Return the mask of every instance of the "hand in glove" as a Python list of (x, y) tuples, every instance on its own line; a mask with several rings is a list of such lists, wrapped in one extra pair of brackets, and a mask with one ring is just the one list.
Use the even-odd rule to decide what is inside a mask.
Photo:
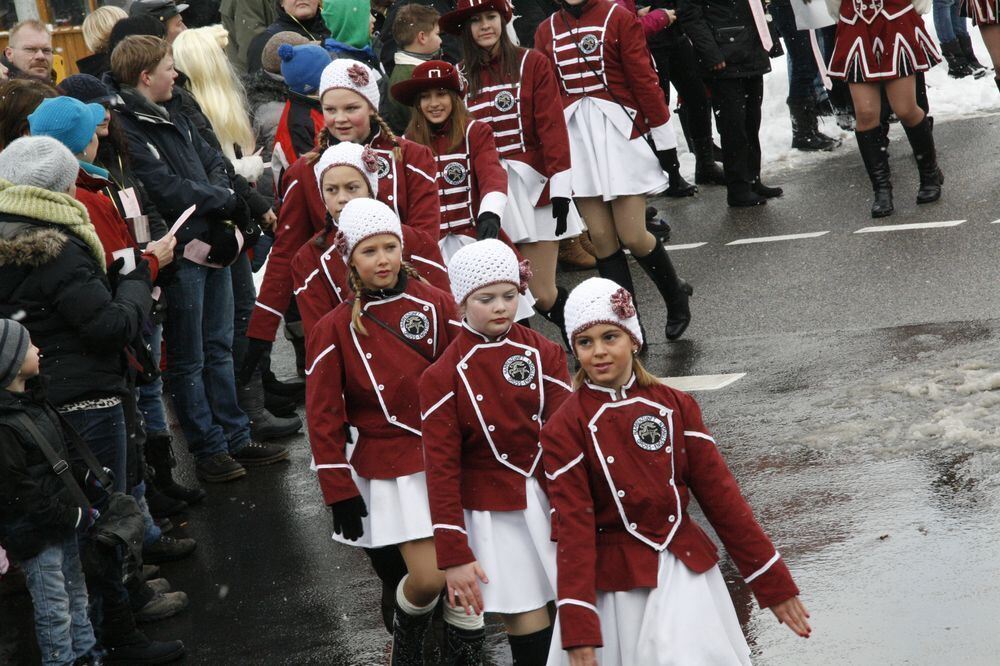
[(499, 216), (491, 212), (483, 212), (478, 217), (476, 223), (476, 234), (477, 240), (491, 239), (495, 239), (499, 236), (500, 228), (500, 220)]
[(268, 341), (254, 338), (248, 338), (248, 343), (242, 366), (239, 370), (237, 379), (240, 386), (245, 386), (249, 382), (264, 356), (270, 352), (273, 343)]
[(333, 517), (334, 533), (341, 535), (347, 540), (356, 541), (364, 534), (362, 518), (369, 516), (362, 496), (356, 496), (330, 505)]
[(670, 174), (676, 172), (679, 168), (679, 160), (678, 160), (676, 148), (672, 148), (667, 150), (656, 150), (656, 155), (662, 170)]
[(567, 222), (569, 211), (570, 202), (569, 198), (563, 197), (551, 197), (552, 209), (553, 218), (556, 220), (555, 233), (556, 236), (562, 236), (567, 230)]

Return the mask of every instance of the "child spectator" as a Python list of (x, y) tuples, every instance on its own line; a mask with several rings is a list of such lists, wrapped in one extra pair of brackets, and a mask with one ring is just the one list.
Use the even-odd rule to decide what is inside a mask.
[[(38, 445), (36, 439), (20, 417), (27, 417), (63, 461), (69, 458), (57, 414), (44, 400), (44, 381), (34, 380), (40, 373), (39, 349), (30, 343), (28, 331), (16, 321), (0, 318), (0, 494), (4, 499), (0, 505), (0, 541), (13, 561), (20, 563), (33, 602), (36, 636), (44, 665), (94, 663), (99, 657), (94, 631), (88, 616), (88, 599), (77, 542), (77, 532), (85, 533), (98, 517), (97, 510), (78, 506)], [(85, 470), (74, 468), (72, 472), (81, 485), (85, 485)]]
[(278, 47), (281, 74), (288, 86), (289, 94), (278, 124), (271, 161), (276, 190), (280, 190), (280, 179), (285, 170), (301, 156), (315, 149), (316, 137), (323, 127), (323, 116), (318, 94), (322, 72), (331, 60), (329, 53), (322, 47), (312, 44), (297, 45), (283, 44)]
[(411, 107), (398, 101), (391, 92), (392, 85), (410, 79), (416, 66), (422, 63), (439, 57), (442, 42), (438, 23), (439, 15), (435, 9), (418, 4), (407, 4), (400, 9), (392, 26), (394, 41), (402, 47), (394, 55), (394, 66), (389, 81), (390, 94), (386, 96), (381, 114), (395, 133), (401, 134), (405, 131), (411, 117)]

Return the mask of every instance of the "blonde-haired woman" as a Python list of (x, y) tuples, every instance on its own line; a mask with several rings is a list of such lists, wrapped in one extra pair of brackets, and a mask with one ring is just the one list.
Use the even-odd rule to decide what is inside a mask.
[(112, 5), (100, 6), (86, 17), (82, 25), (82, 34), (86, 45), (92, 54), (77, 61), (77, 67), (80, 73), (88, 74), (100, 78), (102, 74), (110, 70), (110, 53), (108, 49), (108, 42), (112, 29), (120, 20), (127, 18), (127, 14), (122, 8)]

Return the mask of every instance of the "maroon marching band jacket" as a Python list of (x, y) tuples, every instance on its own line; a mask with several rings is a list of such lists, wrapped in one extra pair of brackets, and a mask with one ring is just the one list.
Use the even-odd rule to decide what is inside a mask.
[(522, 511), (527, 507), (525, 481), (534, 476), (544, 485), (539, 434), (542, 426), (569, 395), (570, 389), (564, 350), (542, 335), (515, 323), (505, 336), (493, 341), (465, 324), (443, 355), (422, 376), (420, 384), (422, 427), (429, 496), (438, 566), (442, 569), (475, 561), (476, 557), (469, 548), (463, 510), (494, 511)]
[(618, 392), (587, 383), (574, 393), (542, 430), (543, 456), (550, 498), (558, 520), (558, 606), (564, 648), (602, 645), (600, 622), (596, 607), (597, 593), (656, 587), (659, 554), (666, 548), (696, 574), (707, 571), (720, 560), (715, 544), (689, 516), (687, 509), (692, 493), (762, 607), (768, 607), (799, 594), (786, 564), (755, 519), (732, 474), (703, 423), (699, 406), (691, 396), (663, 385), (641, 388), (633, 379)]
[[(268, 267), (255, 304), (248, 330), (248, 337), (273, 341), (279, 324), (292, 296), (293, 284), (290, 265), (297, 251), (315, 234), (323, 229), (327, 212), (311, 165), (304, 156), (296, 161), (284, 174), (282, 204), (276, 228), (275, 241), (268, 258)], [(394, 160), (394, 144), (379, 130), (368, 145), (378, 154), (380, 167), (377, 198), (395, 210), (402, 223), (426, 234), (431, 239), (437, 239), (440, 217), (433, 158), (426, 147), (400, 138), (402, 160)]]
[[(417, 280), (407, 279), (402, 272), (403, 289), (386, 290), (383, 298), (361, 295), (364, 309), (395, 330), (390, 333), (368, 317), (361, 317), (368, 335), (358, 334), (351, 326), (352, 302), (344, 302), (318, 321), (307, 341), (306, 404), (310, 443), (325, 503), (329, 505), (360, 494), (350, 474), (352, 469), (361, 477), (372, 479), (392, 479), (424, 470), (419, 399), (415, 381), (444, 351), (459, 327), (453, 296)], [(360, 436), (349, 461), (346, 456), (345, 425), (357, 427)]]
[[(669, 113), (639, 21), (625, 9), (608, 0), (586, 0), (580, 20), (561, 9), (539, 25), (536, 31), (535, 45), (554, 65), (559, 82), (564, 110), (588, 96), (598, 102), (623, 134), (633, 140), (650, 131), (657, 148), (671, 148), (675, 140), (668, 127)], [(629, 118), (623, 115), (614, 99), (626, 107)]]
[[(308, 338), (310, 332), (317, 322), (340, 303), (354, 296), (348, 280), (348, 269), (341, 256), (331, 243), (329, 247), (318, 247), (315, 241), (322, 238), (325, 242), (328, 235), (322, 231), (298, 249), (291, 266), (294, 289), (293, 293), (302, 319), (304, 334)], [(403, 225), (403, 258), (431, 285), (450, 295), (450, 283), (438, 243), (409, 227)], [(331, 241), (334, 232), (328, 234)]]
[(548, 205), (552, 196), (570, 198), (572, 194), (570, 147), (565, 118), (560, 106), (552, 103), (560, 94), (551, 62), (535, 49), (525, 49), (519, 63), (519, 80), (515, 82), (504, 81), (496, 60), (481, 71), (480, 89), (469, 93), (467, 97), (468, 109), (475, 117), (491, 126), (499, 156), (504, 160), (515, 161), (528, 166), (538, 175), (538, 195), (533, 204), (538, 207)]

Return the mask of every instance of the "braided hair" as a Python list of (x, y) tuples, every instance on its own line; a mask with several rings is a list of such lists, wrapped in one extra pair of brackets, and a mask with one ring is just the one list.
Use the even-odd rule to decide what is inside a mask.
[[(332, 145), (336, 144), (328, 128), (324, 126), (317, 136), (315, 149), (304, 156), (310, 165), (318, 161), (324, 151)], [(402, 161), (402, 151), (401, 140), (391, 129), (384, 119), (379, 115), (377, 111), (373, 110), (370, 116), (371, 120), (375, 122), (394, 146), (393, 151), (394, 158), (398, 161)]]
[[(362, 322), (361, 312), (362, 313), (361, 295), (364, 291), (365, 287), (355, 267), (349, 266), (348, 282), (355, 295), (352, 305), (351, 327), (358, 333), (367, 337), (368, 333)], [(409, 278), (421, 281), (426, 282), (416, 269), (411, 266), (408, 262), (403, 261), (401, 264), (401, 271), (405, 273)]]

